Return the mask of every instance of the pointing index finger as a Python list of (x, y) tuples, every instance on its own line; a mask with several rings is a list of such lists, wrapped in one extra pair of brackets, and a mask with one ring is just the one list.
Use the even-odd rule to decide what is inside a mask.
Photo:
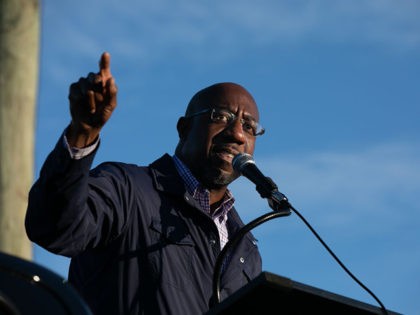
[(110, 68), (110, 55), (108, 52), (104, 52), (101, 56), (101, 58), (99, 64), (99, 73), (104, 80), (105, 82), (112, 76)]

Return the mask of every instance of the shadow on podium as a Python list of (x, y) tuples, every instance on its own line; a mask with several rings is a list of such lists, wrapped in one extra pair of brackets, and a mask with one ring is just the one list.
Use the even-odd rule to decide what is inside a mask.
[(29, 261), (13, 256), (4, 253), (0, 253), (0, 315), (85, 315), (92, 315), (91, 311), (78, 294), (65, 280), (56, 274), (49, 270)]
[(233, 294), (210, 309), (205, 315), (231, 315), (235, 314), (260, 315), (272, 314), (293, 315), (319, 314), (350, 315), (363, 315), (378, 314), (401, 315), (401, 314), (387, 310), (387, 314), (379, 307), (326, 291), (310, 286), (267, 272), (262, 272), (259, 276)]

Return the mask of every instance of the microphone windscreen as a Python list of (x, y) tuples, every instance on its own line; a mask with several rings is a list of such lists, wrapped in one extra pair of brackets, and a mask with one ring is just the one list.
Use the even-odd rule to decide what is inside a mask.
[(252, 156), (252, 155), (245, 153), (238, 153), (232, 160), (232, 165), (234, 170), (240, 173), (242, 173), (243, 167), (248, 164), (250, 163), (255, 164), (255, 162)]

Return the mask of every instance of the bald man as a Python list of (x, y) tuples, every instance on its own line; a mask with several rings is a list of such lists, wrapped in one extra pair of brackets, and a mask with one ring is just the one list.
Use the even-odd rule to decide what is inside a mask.
[[(215, 263), (219, 253), (231, 237), (244, 225), (234, 207), (234, 198), (227, 186), (239, 176), (232, 168), (232, 158), (239, 153), (253, 154), (256, 137), (264, 133), (264, 129), (260, 126), (258, 108), (251, 94), (240, 85), (233, 83), (219, 83), (206, 88), (195, 94), (188, 105), (185, 115), (178, 120), (177, 127), (179, 142), (173, 155), (166, 154), (146, 167), (122, 163), (103, 163), (95, 168), (91, 168), (98, 146), (101, 129), (108, 121), (117, 105), (117, 88), (110, 69), (110, 54), (104, 53), (100, 60), (98, 73), (92, 73), (71, 85), (69, 94), (71, 122), (44, 163), (39, 178), (30, 191), (26, 222), (27, 233), (31, 240), (54, 253), (71, 257), (69, 281), (79, 292), (94, 314), (149, 314), (198, 315), (207, 311), (212, 294), (212, 280)], [(249, 232), (239, 243), (224, 263), (221, 285), (221, 297), (225, 298), (261, 273), (261, 258), (253, 235)]]

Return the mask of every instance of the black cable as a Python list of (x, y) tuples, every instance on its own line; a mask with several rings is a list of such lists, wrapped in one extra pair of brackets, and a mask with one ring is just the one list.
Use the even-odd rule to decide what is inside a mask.
[(315, 230), (309, 223), (294, 207), (290, 205), (290, 207), (306, 225), (325, 248), (336, 261), (353, 280), (358, 284), (375, 299), (380, 306), (384, 314), (385, 315), (389, 315), (388, 311), (387, 310), (384, 305), (376, 295), (355, 276), (352, 273), (329, 247), (323, 240)]

